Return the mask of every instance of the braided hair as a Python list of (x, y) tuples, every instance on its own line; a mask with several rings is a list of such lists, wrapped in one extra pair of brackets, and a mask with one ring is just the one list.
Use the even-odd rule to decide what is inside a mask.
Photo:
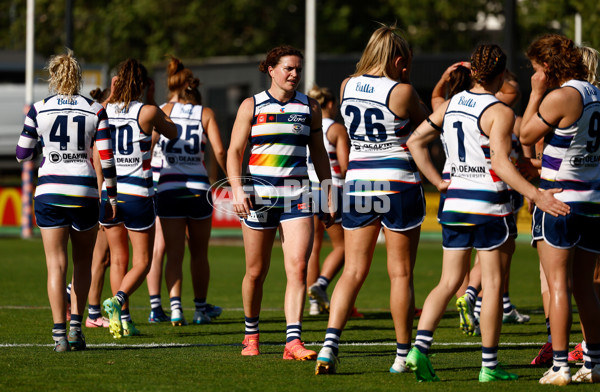
[(471, 70), (473, 81), (480, 84), (490, 83), (494, 78), (506, 70), (507, 56), (498, 45), (492, 44), (483, 44), (476, 48), (471, 57)]

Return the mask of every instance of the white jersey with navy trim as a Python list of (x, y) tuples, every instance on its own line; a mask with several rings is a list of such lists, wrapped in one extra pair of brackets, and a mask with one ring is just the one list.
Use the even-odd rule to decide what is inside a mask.
[[(332, 184), (338, 187), (343, 187), (344, 183), (344, 179), (341, 176), (341, 171), (337, 155), (336, 146), (329, 141), (327, 134), (330, 128), (335, 122), (332, 118), (322, 118), (323, 141), (329, 160), (331, 172)], [(308, 155), (308, 166), (307, 164), (308, 175), (313, 189), (320, 189), (320, 182), (315, 170), (314, 165), (310, 156), (310, 151), (307, 151)]]
[(580, 94), (583, 105), (583, 110), (579, 119), (569, 127), (563, 128), (556, 128), (546, 136), (543, 154), (540, 187), (544, 189), (561, 188), (562, 192), (553, 195), (558, 199), (570, 205), (572, 213), (590, 216), (600, 216), (600, 89), (585, 81), (572, 80), (563, 84), (561, 88), (575, 88)]
[(283, 204), (281, 197), (298, 197), (309, 190), (306, 159), (307, 147), (310, 138), (312, 117), (309, 99), (305, 94), (296, 91), (293, 98), (286, 102), (281, 102), (272, 97), (266, 90), (254, 96), (254, 113), (249, 141), (251, 148), (251, 154), (249, 158), (248, 171), (252, 178), (255, 195)]
[(449, 225), (473, 225), (485, 223), (496, 217), (503, 217), (512, 213), (507, 185), (495, 174), (491, 166), (489, 139), (480, 126), (480, 119), (484, 111), (494, 104), (502, 104), (493, 94), (478, 94), (468, 91), (464, 91), (451, 98), (444, 117), (443, 126), (444, 140), (446, 145), (447, 163), (450, 169), (451, 180), (447, 193), (440, 219), (441, 223)]
[(93, 166), (92, 147), (96, 141), (102, 164), (103, 170), (110, 169), (104, 173), (114, 192), (114, 163), (112, 155), (106, 113), (102, 105), (80, 95), (66, 96), (54, 95), (33, 104), (25, 118), (24, 127), (18, 142), (16, 154), (19, 161), (32, 159), (37, 141), (41, 141), (43, 157), (38, 173), (38, 181), (35, 193), (35, 201), (66, 207), (81, 207), (96, 204), (99, 197), (96, 174)]
[(161, 135), (158, 143), (162, 152), (162, 165), (158, 182), (158, 192), (172, 191), (183, 194), (196, 194), (200, 191), (205, 191), (209, 189), (209, 182), (204, 160), (204, 156), (207, 140), (207, 136), (202, 124), (203, 107), (198, 105), (174, 103), (169, 116), (177, 127), (178, 137), (170, 140)]
[(151, 158), (151, 136), (144, 133), (139, 123), (139, 116), (144, 103), (132, 101), (127, 109), (121, 104), (108, 104), (106, 108), (110, 126), (117, 171), (117, 178), (119, 201), (126, 202), (141, 197), (149, 197), (154, 195), (154, 189), (152, 185)]
[[(346, 181), (348, 193), (362, 196), (373, 196), (400, 192), (406, 184), (420, 184), (419, 173), (406, 144), (412, 129), (409, 119), (402, 119), (389, 109), (389, 98), (393, 88), (399, 83), (386, 77), (376, 77), (367, 75), (350, 78), (344, 88), (341, 106), (341, 113), (348, 131), (351, 145), (348, 170), (346, 176)], [(369, 190), (359, 184), (378, 182), (384, 188), (375, 189), (379, 185), (372, 184)]]
[(162, 162), (163, 156), (162, 149), (159, 143), (156, 143), (153, 148), (152, 153), (151, 164), (153, 184), (156, 192), (160, 175), (160, 170), (162, 167)]

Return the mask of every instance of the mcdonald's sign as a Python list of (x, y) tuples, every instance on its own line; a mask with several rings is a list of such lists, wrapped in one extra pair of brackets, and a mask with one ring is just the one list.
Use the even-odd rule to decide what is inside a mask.
[(20, 226), (21, 216), (21, 189), (13, 187), (0, 187), (0, 227), (13, 226)]

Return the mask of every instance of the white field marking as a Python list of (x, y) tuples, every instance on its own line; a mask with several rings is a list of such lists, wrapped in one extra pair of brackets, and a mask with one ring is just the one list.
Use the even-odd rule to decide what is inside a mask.
[[(135, 349), (152, 348), (174, 348), (197, 347), (236, 347), (242, 344), (192, 344), (170, 343), (125, 344), (111, 343), (104, 343), (102, 344), (87, 344), (87, 347), (94, 348), (131, 348)], [(375, 342), (348, 342), (346, 343), (340, 343), (339, 346), (396, 346), (394, 342), (387, 343)], [(0, 348), (45, 347), (53, 347), (55, 344), (40, 344), (14, 343), (12, 344), (0, 344)], [(432, 347), (439, 346), (480, 346), (481, 342), (435, 342)], [(501, 342), (498, 346), (514, 346), (539, 347), (546, 342)], [(307, 342), (304, 346), (321, 346), (323, 342)], [(285, 343), (261, 343), (261, 345), (270, 346), (283, 346)], [(574, 345), (581, 342), (571, 342), (570, 345)]]
[[(50, 306), (22, 306), (4, 305), (0, 305), (0, 309), (25, 310), (40, 310), (38, 309), (50, 310)], [(360, 311), (369, 312), (390, 312), (390, 309), (382, 308), (360, 308)], [(527, 314), (542, 314), (544, 310), (540, 309), (532, 309), (527, 311)], [(283, 308), (261, 308), (261, 311), (283, 311)], [(243, 308), (223, 308), (223, 311), (243, 311)], [(130, 309), (141, 310), (145, 309), (149, 311), (149, 307), (130, 307)], [(196, 309), (193, 307), (183, 307), (183, 311), (192, 311)], [(453, 312), (457, 313), (455, 308), (450, 308), (450, 306), (447, 310), (448, 314)], [(577, 313), (576, 309), (573, 313)]]

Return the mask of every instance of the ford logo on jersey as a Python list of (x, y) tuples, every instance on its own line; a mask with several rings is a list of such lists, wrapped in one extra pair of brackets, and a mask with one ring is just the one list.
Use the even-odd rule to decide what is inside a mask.
[(307, 115), (297, 114), (290, 114), (287, 121), (290, 122), (297, 122), (304, 123), (307, 117)]

